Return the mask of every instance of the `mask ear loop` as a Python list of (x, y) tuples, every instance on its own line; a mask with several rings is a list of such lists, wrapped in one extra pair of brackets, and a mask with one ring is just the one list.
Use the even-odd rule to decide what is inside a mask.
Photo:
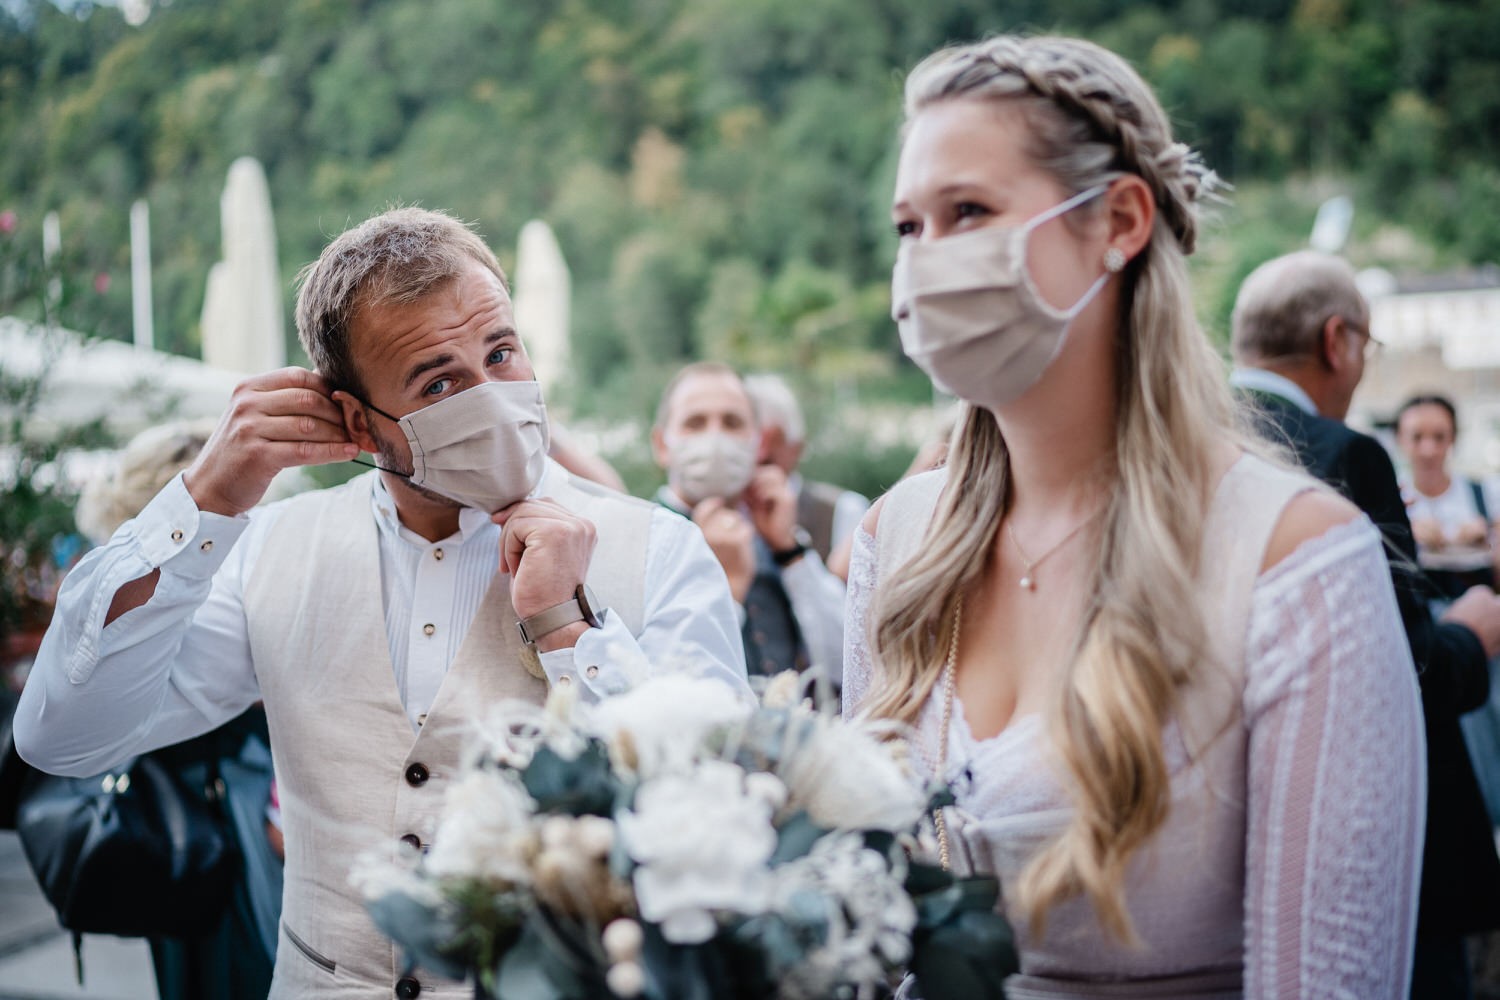
[[(1021, 227), (1027, 238), (1035, 228), (1074, 209), (1106, 192), (1109, 184), (1100, 184), (1077, 194), (1033, 217)], [(1054, 312), (1059, 318), (1069, 322), (1085, 309), (1102, 289), (1114, 272), (1106, 270), (1072, 306), (1065, 310), (1055, 310), (1037, 296), (1041, 305)], [(1027, 267), (1026, 281), (1030, 284), (1031, 280)]]
[[(364, 461), (356, 457), (349, 460), (351, 463), (395, 475), (410, 480), (415, 473), (406, 473), (396, 470), (383, 467), (371, 462)], [(350, 397), (359, 402), (364, 406), (393, 422), (399, 424), (401, 418), (396, 417), (371, 403), (349, 393)]]

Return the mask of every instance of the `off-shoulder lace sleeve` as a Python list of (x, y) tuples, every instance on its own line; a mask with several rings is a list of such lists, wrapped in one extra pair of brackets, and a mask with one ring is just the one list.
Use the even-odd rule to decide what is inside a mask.
[(847, 717), (853, 715), (868, 692), (872, 679), (873, 669), (866, 637), (866, 618), (875, 587), (877, 576), (876, 542), (873, 536), (861, 526), (855, 531), (846, 593), (842, 693), (843, 714)]
[(1425, 752), (1418, 688), (1378, 535), (1363, 518), (1309, 541), (1259, 580), (1254, 593), (1246, 659), (1245, 716), (1249, 729), (1249, 793), (1246, 922), (1246, 997), (1405, 997), (1411, 968), (1424, 820)]

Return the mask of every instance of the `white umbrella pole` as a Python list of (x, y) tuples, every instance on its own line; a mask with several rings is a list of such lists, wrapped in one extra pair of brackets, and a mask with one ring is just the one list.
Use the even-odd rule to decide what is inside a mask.
[(151, 271), (149, 223), (149, 209), (146, 201), (142, 199), (133, 203), (130, 210), (132, 299), (134, 340), (136, 347), (148, 350), (154, 348), (154, 336), (152, 314)]

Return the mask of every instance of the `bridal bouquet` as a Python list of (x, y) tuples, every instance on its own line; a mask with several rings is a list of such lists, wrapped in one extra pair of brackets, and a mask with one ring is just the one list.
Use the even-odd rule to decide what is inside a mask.
[(780, 998), (800, 1000), (886, 996), (907, 969), (925, 1000), (1002, 997), (1001, 981), (1016, 968), (1010, 928), (994, 909), (999, 888), (992, 879), (957, 879), (931, 861), (928, 809), (949, 799), (918, 792), (891, 749), (867, 728), (795, 704), (773, 684), (764, 707), (749, 706), (719, 682), (677, 675), (657, 677), (596, 706), (575, 706), (567, 690), (555, 690), (546, 707), (506, 703), (484, 721), (469, 759), (450, 791), (429, 853), (361, 862), (355, 873), (374, 920), (416, 963), (457, 979), (472, 973), (478, 995), (534, 1000)]

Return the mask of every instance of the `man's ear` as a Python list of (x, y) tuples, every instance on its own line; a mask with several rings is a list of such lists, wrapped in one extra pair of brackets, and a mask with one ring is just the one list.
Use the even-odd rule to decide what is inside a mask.
[(1340, 371), (1345, 367), (1344, 330), (1344, 322), (1341, 317), (1335, 315), (1329, 317), (1324, 323), (1319, 333), (1318, 344), (1318, 360), (1321, 367), (1329, 371)]
[(665, 441), (664, 434), (660, 427), (653, 427), (651, 434), (651, 442), (653, 459), (660, 468), (664, 470), (669, 466), (670, 452)]
[(361, 402), (345, 391), (337, 390), (330, 397), (341, 409), (345, 430), (351, 440), (366, 453), (375, 454), (378, 450), (378, 445), (371, 432), (367, 411)]
[(757, 465), (762, 465), (772, 462), (785, 442), (785, 437), (783, 429), (777, 426), (768, 426), (762, 430), (757, 451), (756, 461)]

